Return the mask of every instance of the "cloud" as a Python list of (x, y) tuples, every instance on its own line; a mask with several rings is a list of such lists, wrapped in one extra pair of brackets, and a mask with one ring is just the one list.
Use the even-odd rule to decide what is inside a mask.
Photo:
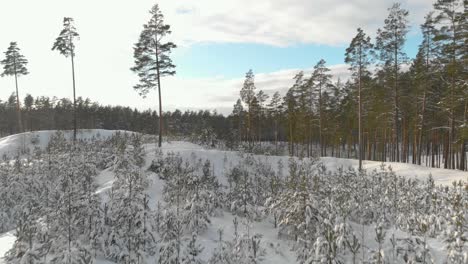
[[(395, 0), (381, 0), (377, 1), (357, 0), (260, 0), (253, 1), (249, 0), (224, 1), (212, 0), (203, 0), (191, 1), (181, 5), (179, 1), (163, 0), (160, 5), (167, 14), (167, 21), (172, 25), (175, 38), (184, 45), (201, 42), (259, 43), (278, 46), (309, 43), (331, 45), (341, 45), (348, 42), (354, 35), (357, 27), (363, 27), (371, 36), (381, 26), (388, 13), (387, 8), (393, 4)], [(410, 20), (414, 28), (423, 21), (424, 15), (432, 8), (431, 0), (402, 0), (402, 6), (410, 11)], [(182, 13), (176, 11), (181, 9), (191, 11)]]

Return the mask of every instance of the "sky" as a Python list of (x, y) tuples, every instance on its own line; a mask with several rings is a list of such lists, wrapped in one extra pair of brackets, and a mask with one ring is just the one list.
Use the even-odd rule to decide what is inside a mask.
[[(150, 0), (0, 0), (0, 59), (2, 59), (11, 41), (17, 41), (23, 55), (29, 60), (27, 67), (30, 74), (19, 79), (20, 97), (30, 93), (34, 96), (52, 96), (72, 98), (71, 64), (69, 59), (50, 49), (61, 29), (63, 17), (73, 17), (80, 36), (77, 46), (75, 63), (77, 95), (93, 100), (105, 105), (123, 105), (140, 109), (157, 108), (157, 95), (154, 91), (146, 98), (141, 98), (133, 88), (139, 79), (129, 70), (133, 65), (133, 45), (137, 40), (143, 24), (150, 20), (149, 9), (157, 2), (173, 32), (168, 39), (178, 45), (171, 56), (176, 66), (177, 75), (162, 78), (163, 109), (168, 110), (180, 109), (185, 110), (209, 109), (228, 114), (237, 99), (246, 72), (251, 68), (256, 75), (256, 86), (270, 94), (276, 91), (285, 92), (292, 84), (292, 78), (300, 69), (308, 72), (322, 58), (326, 60), (336, 78), (345, 78), (350, 75), (344, 62), (344, 52), (359, 26), (372, 37), (384, 21), (393, 0), (165, 0), (156, 1)], [(432, 8), (432, 0), (401, 0), (402, 6), (409, 10), (411, 29), (405, 49), (410, 57), (414, 57), (420, 41), (419, 26)], [(5, 100), (14, 90), (14, 79), (10, 77), (0, 78), (0, 99)]]

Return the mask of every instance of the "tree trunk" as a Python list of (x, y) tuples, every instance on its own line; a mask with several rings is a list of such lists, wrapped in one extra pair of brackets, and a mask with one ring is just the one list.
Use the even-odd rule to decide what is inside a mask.
[(362, 83), (362, 61), (361, 46), (359, 49), (360, 54), (359, 56), (360, 62), (358, 77), (358, 132), (359, 140), (358, 138), (359, 144), (359, 171), (363, 170), (362, 169), (362, 151), (363, 153), (362, 144), (362, 95), (361, 91)]
[(16, 94), (16, 98), (17, 102), (16, 101), (17, 111), (18, 127), (19, 133), (22, 133), (23, 131), (23, 127), (21, 113), (20, 101), (19, 94), (18, 83), (17, 76), (16, 63), (16, 59), (14, 59), (14, 63), (15, 79)]
[(73, 91), (73, 106), (74, 122), (73, 137), (73, 141), (76, 142), (77, 134), (77, 116), (76, 97), (75, 78), (74, 59), (74, 52), (72, 49), (71, 55), (72, 73)]
[(324, 155), (323, 143), (322, 132), (323, 127), (322, 126), (322, 102), (321, 85), (323, 84), (320, 84), (319, 87), (319, 137), (320, 147), (321, 157), (325, 156)]
[(395, 70), (394, 91), (394, 118), (395, 118), (394, 122), (395, 132), (394, 130), (395, 136), (395, 149), (396, 153), (395, 154), (396, 162), (400, 162), (400, 152), (399, 145), (400, 141), (399, 132), (400, 129), (399, 124), (399, 115), (398, 88), (398, 57), (397, 53), (398, 51), (396, 47), (395, 52)]
[(422, 143), (423, 135), (425, 127), (424, 127), (426, 107), (426, 87), (423, 93), (423, 100), (421, 114), (421, 118), (419, 135), (418, 142), (418, 165), (421, 165), (422, 147)]
[(159, 45), (157, 37), (158, 37), (156, 32), (155, 39), (155, 44), (156, 62), (157, 80), (158, 88), (159, 108), (159, 130), (158, 143), (158, 147), (161, 148), (162, 146), (162, 141), (163, 121), (162, 104), (161, 87), (160, 74), (159, 55)]
[[(461, 149), (460, 166), (460, 170), (462, 170), (462, 171), (467, 169), (466, 156), (466, 149), (467, 141), (466, 137), (462, 140), (461, 145), (462, 143)], [(464, 125), (465, 129), (467, 129), (468, 121), (467, 123), (468, 105), (468, 100), (465, 100), (465, 104), (464, 121)], [(462, 136), (463, 138), (463, 133)]]

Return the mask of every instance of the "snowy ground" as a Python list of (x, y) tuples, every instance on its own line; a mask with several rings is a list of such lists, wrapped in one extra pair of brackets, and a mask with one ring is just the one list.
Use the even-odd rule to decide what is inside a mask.
[[(46, 130), (44, 131), (26, 132), (5, 137), (0, 139), (0, 157), (4, 155), (14, 156), (23, 151), (28, 149), (32, 150), (36, 147), (43, 149), (47, 146), (50, 138), (56, 131), (54, 130)], [(95, 129), (91, 129), (87, 130), (77, 130), (77, 140), (87, 140), (93, 138), (106, 138), (111, 136), (118, 131), (113, 130)], [(68, 131), (63, 131), (65, 138), (70, 139), (73, 137), (73, 130), (66, 130)]]
[[(13, 231), (2, 234), (0, 234), (0, 256), (3, 256), (12, 246), (15, 241), (14, 231), (13, 233)], [(3, 263), (2, 259), (0, 257), (0, 263)]]
[[(391, 166), (392, 170), (399, 175), (412, 178), (417, 178), (422, 180), (427, 178), (431, 173), (434, 178), (436, 184), (451, 185), (453, 181), (468, 181), (468, 172), (464, 171), (452, 170), (433, 168), (417, 165), (405, 163), (385, 162), (385, 166)], [(172, 142), (163, 144), (163, 152), (173, 152), (180, 153), (182, 157), (189, 158), (193, 152), (198, 158), (205, 159), (209, 159), (215, 166), (215, 171), (216, 175), (222, 175), (224, 170), (223, 166), (225, 157), (227, 158), (227, 165), (236, 163), (239, 159), (238, 153), (230, 151), (222, 151), (210, 149), (205, 149), (200, 146), (186, 142)], [(320, 160), (330, 171), (339, 167), (348, 168), (358, 168), (358, 160), (329, 157), (324, 157)], [(281, 159), (286, 166), (289, 157), (285, 156), (270, 156), (256, 155), (256, 157), (268, 160), (272, 164), (276, 164)], [(371, 161), (363, 161), (363, 169), (370, 170), (379, 169), (383, 162)], [(154, 153), (156, 145), (146, 145), (146, 149), (150, 156)]]
[[(205, 149), (197, 145), (186, 142), (169, 142), (163, 144), (163, 153), (173, 152), (178, 153), (184, 158), (190, 160), (195, 158), (204, 160), (209, 159), (214, 168), (214, 173), (218, 176), (221, 183), (225, 183), (224, 170), (236, 164), (240, 157), (236, 152)], [(253, 224), (253, 230), (263, 235), (262, 243), (268, 251), (264, 263), (295, 263), (295, 254), (289, 250), (290, 246), (289, 242), (277, 239), (277, 230), (273, 229), (271, 222), (267, 220)], [(422, 179), (432, 174), (436, 184), (448, 185), (457, 180), (468, 181), (468, 173), (460, 171), (430, 168), (416, 165), (399, 163), (386, 163), (399, 175), (407, 177), (417, 177)], [(37, 146), (43, 148), (54, 131), (39, 131), (39, 132), (19, 134), (0, 139), (0, 155), (17, 153), (18, 148), (33, 148)], [(227, 239), (233, 234), (233, 216), (225, 212), (222, 216), (211, 218), (212, 223), (208, 230), (198, 238), (205, 249), (203, 253), (206, 260), (214, 247), (218, 237), (217, 230), (222, 228)], [(325, 157), (321, 159), (325, 166), (331, 170), (341, 167), (345, 168), (352, 167), (357, 168), (358, 163), (356, 160)], [(112, 186), (114, 176), (112, 172), (105, 170), (97, 177), (96, 182), (99, 186), (98, 192), (103, 193)], [(162, 200), (162, 192), (163, 182), (153, 176), (153, 183), (149, 192), (152, 200), (151, 205), (156, 206), (157, 201)], [(12, 246), (15, 239), (13, 231), (0, 235), (0, 257)], [(95, 136), (108, 137), (116, 131), (100, 130), (83, 130), (78, 133), (80, 139), (86, 139)], [(145, 144), (147, 166), (154, 159), (157, 148), (155, 144)], [(286, 166), (289, 157), (274, 156), (256, 156), (276, 165), (281, 158)], [(364, 161), (364, 168), (370, 170), (376, 169), (381, 166), (381, 162)], [(433, 241), (432, 245), (436, 251), (443, 250), (443, 246), (437, 241)], [(65, 134), (70, 138), (73, 132), (69, 131)], [(100, 264), (109, 262), (99, 260)], [(403, 234), (396, 232), (397, 235), (404, 236)], [(32, 140), (36, 138), (40, 139), (38, 141)], [(244, 228), (241, 223), (239, 228)]]

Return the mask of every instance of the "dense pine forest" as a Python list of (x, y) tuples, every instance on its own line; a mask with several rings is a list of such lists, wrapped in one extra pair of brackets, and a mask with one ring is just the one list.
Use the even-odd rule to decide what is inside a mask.
[[(128, 107), (118, 106), (105, 106), (90, 100), (77, 97), (77, 123), (78, 129), (93, 129), (126, 130), (150, 134), (154, 134), (159, 127), (157, 111), (147, 110), (140, 110)], [(21, 103), (21, 110), (23, 131), (54, 130), (73, 130), (73, 102), (65, 98), (51, 98), (42, 96), (35, 98), (28, 94)], [(163, 125), (166, 135), (173, 139), (178, 138), (188, 138), (201, 133), (205, 130), (211, 136), (218, 135), (223, 139), (230, 128), (230, 121), (222, 115), (212, 111), (181, 111), (177, 110), (172, 112), (165, 112)], [(2, 137), (20, 132), (16, 116), (16, 99), (13, 94), (9, 99), (0, 102), (0, 133)]]
[(240, 140), (253, 143), (264, 141), (288, 141), (290, 154), (300, 156), (310, 156), (315, 149), (322, 156), (349, 157), (385, 161), (407, 162), (438, 167), (466, 170), (467, 159), (466, 155), (468, 139), (468, 74), (467, 70), (468, 50), (467, 11), (468, 5), (466, 1), (437, 1), (432, 12), (427, 15), (421, 29), (423, 39), (415, 59), (409, 59), (404, 52), (405, 39), (409, 31), (409, 12), (397, 4), (392, 6), (382, 28), (377, 30), (375, 42), (360, 28), (346, 50), (345, 60), (352, 75), (351, 79), (334, 82), (324, 60), (318, 61), (310, 75), (300, 71), (294, 78), (294, 84), (285, 95), (274, 93), (271, 98), (262, 91), (256, 91), (253, 72), (249, 71), (232, 114)]

